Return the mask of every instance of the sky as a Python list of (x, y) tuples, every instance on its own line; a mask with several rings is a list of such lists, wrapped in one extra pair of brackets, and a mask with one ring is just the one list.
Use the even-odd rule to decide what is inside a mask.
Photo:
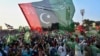
[[(42, 0), (0, 0), (0, 26), (2, 26), (4, 30), (5, 29), (6, 29), (5, 23), (12, 25), (14, 28), (18, 28), (20, 26), (28, 26), (28, 24), (23, 14), (18, 5), (20, 3), (26, 3), (31, 2), (40, 1)], [(77, 22), (81, 22), (82, 21), (82, 17), (80, 13), (81, 8), (82, 9), (85, 9), (84, 19), (88, 19), (98, 21), (100, 21), (100, 9), (99, 4), (100, 6), (100, 0), (73, 0), (75, 7), (75, 14), (73, 18), (74, 21)]]

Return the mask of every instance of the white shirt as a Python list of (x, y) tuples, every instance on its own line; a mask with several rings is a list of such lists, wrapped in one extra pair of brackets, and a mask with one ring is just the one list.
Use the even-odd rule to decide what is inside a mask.
[(58, 54), (61, 56), (65, 56), (66, 54), (66, 48), (63, 46), (59, 46), (58, 50)]

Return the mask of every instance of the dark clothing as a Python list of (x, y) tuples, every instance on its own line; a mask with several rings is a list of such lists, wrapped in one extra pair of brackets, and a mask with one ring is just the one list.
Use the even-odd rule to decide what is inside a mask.
[(0, 50), (0, 52), (2, 55), (3, 56), (7, 56), (5, 52), (2, 50)]
[(53, 47), (50, 52), (50, 56), (57, 56), (57, 49)]
[(86, 46), (85, 49), (85, 56), (92, 56), (92, 48), (91, 50), (90, 46)]

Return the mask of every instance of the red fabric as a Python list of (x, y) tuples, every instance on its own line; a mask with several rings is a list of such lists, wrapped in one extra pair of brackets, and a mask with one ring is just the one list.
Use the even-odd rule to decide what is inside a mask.
[(42, 28), (37, 14), (34, 7), (33, 7), (31, 3), (21, 3), (23, 4), (19, 4), (19, 6), (21, 9), (29, 25), (31, 29), (32, 30), (36, 30), (40, 32), (41, 30), (42, 32)]
[(83, 26), (82, 25), (78, 25), (80, 26), (77, 26), (77, 30), (80, 32), (84, 32), (85, 31)]

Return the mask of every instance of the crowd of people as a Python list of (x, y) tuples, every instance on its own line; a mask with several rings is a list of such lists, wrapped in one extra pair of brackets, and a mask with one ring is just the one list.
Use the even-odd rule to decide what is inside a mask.
[[(57, 30), (53, 30), (55, 31), (47, 31), (40, 33), (36, 31), (21, 31), (18, 33), (12, 35), (18, 35), (11, 40), (9, 41), (11, 42), (7, 43), (8, 42), (8, 38), (3, 36), (1, 37), (0, 38), (0, 56), (98, 56), (100, 55), (99, 52), (100, 54), (100, 49), (97, 44), (97, 42), (98, 36), (86, 36), (86, 34), (84, 33), (80, 33), (80, 35), (73, 33), (65, 32), (67, 31), (60, 32)], [(26, 32), (29, 32), (29, 34), (26, 34)]]

